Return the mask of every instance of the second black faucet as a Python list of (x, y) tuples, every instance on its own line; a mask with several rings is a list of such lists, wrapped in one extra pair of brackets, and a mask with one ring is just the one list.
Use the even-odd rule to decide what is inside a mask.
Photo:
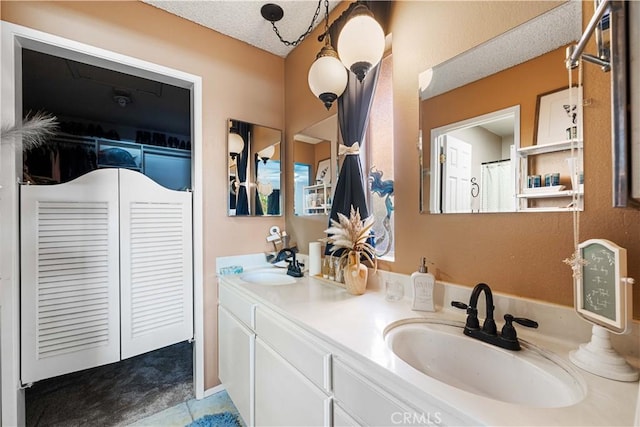
[[(466, 309), (467, 313), (466, 323), (464, 329), (464, 334), (490, 344), (503, 348), (516, 351), (521, 349), (513, 323), (515, 322), (527, 327), (538, 328), (538, 323), (532, 320), (524, 318), (518, 318), (508, 314), (504, 315), (505, 323), (500, 334), (497, 333), (497, 329), (494, 317), (494, 308), (492, 291), (488, 285), (484, 283), (478, 283), (473, 290), (468, 305), (458, 301), (452, 301), (451, 305), (457, 308)], [(483, 291), (485, 293), (486, 311), (486, 316), (481, 329), (479, 323), (477, 305), (479, 296)]]

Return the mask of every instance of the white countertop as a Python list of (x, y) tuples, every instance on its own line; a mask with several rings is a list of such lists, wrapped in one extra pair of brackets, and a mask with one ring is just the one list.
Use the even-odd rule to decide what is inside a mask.
[[(533, 331), (515, 324), (520, 338), (543, 349), (553, 352), (569, 364), (586, 387), (586, 397), (575, 405), (559, 408), (536, 408), (503, 402), (480, 396), (455, 388), (421, 373), (400, 359), (388, 348), (383, 336), (385, 329), (394, 322), (410, 318), (432, 318), (465, 322), (465, 312), (440, 307), (437, 313), (427, 313), (412, 311), (409, 297), (397, 302), (388, 302), (374, 284), (363, 296), (352, 296), (343, 289), (319, 279), (306, 277), (291, 285), (266, 286), (246, 283), (238, 275), (220, 276), (220, 286), (231, 286), (251, 295), (259, 303), (283, 315), (301, 327), (341, 349), (353, 359), (363, 364), (378, 367), (381, 374), (399, 379), (407, 392), (406, 399), (412, 403), (442, 401), (470, 419), (470, 423), (500, 426), (526, 425), (563, 426), (633, 426), (639, 389), (638, 382), (620, 382), (598, 377), (572, 365), (568, 357), (569, 351), (575, 350), (580, 342), (584, 342), (582, 332), (575, 342), (564, 336), (548, 336), (549, 327)], [(558, 307), (560, 315), (541, 312), (537, 318), (535, 308), (528, 307), (526, 313), (518, 312), (513, 314), (538, 320), (555, 316), (559, 327), (566, 323), (567, 309)], [(444, 286), (439, 292), (440, 301), (450, 302), (450, 295), (467, 303), (459, 295), (469, 295), (471, 289)], [(499, 306), (506, 305), (513, 311), (513, 301), (509, 302), (507, 297), (494, 295), (497, 319), (501, 319)], [(637, 342), (637, 328), (633, 330), (633, 347)], [(479, 318), (484, 318), (484, 312), (480, 309)], [(518, 304), (529, 304), (524, 299)], [(503, 323), (497, 320), (499, 329)], [(637, 359), (631, 362), (637, 366)]]

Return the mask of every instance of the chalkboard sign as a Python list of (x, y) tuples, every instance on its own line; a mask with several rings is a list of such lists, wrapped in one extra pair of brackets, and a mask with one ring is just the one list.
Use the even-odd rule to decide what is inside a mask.
[(590, 321), (617, 333), (625, 333), (627, 326), (627, 320), (631, 313), (630, 285), (632, 281), (626, 278), (626, 250), (607, 240), (599, 239), (592, 239), (579, 244), (580, 256), (584, 260), (581, 277), (576, 279), (576, 309), (581, 316)]

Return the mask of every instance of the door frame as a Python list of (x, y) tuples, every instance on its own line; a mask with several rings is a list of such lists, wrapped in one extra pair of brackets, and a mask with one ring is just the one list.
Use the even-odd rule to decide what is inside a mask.
[[(25, 48), (174, 85), (190, 90), (192, 113), (191, 121), (192, 145), (193, 237), (194, 344), (193, 349), (193, 373), (195, 394), (197, 399), (204, 398), (204, 357), (203, 236), (202, 81), (202, 77), (171, 68), (11, 23), (1, 21), (0, 60), (2, 71), (0, 87), (1, 111), (1, 124), (15, 124), (22, 116), (21, 80), (22, 76), (20, 53)], [(19, 184), (21, 180), (22, 160), (22, 143), (18, 141), (13, 144), (0, 143), (0, 240), (0, 351), (1, 413), (0, 425), (25, 425), (24, 390), (20, 380), (20, 351), (19, 232)]]

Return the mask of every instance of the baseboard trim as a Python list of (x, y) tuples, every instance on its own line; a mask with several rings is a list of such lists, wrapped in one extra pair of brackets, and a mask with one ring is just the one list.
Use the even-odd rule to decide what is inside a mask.
[(208, 397), (214, 394), (225, 390), (223, 383), (212, 388), (206, 389), (204, 392), (204, 398)]

